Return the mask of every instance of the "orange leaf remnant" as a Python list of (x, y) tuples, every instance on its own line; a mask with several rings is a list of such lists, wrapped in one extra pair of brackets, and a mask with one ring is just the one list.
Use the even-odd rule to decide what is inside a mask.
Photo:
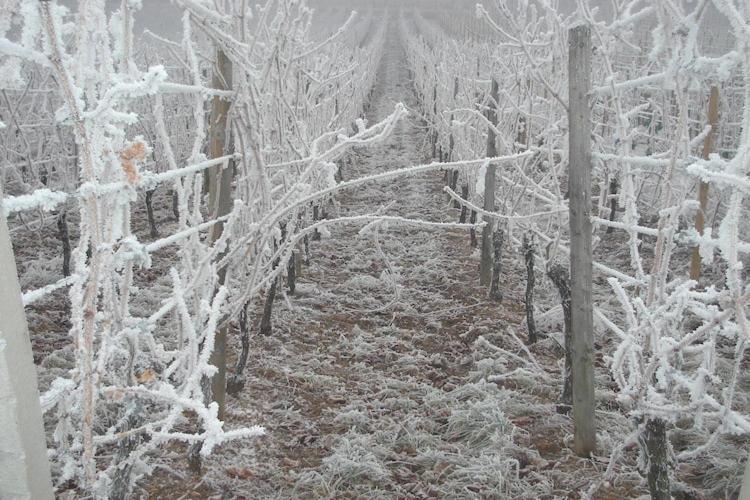
[(143, 384), (146, 383), (153, 381), (156, 379), (156, 373), (151, 369), (147, 369), (140, 373), (136, 378), (138, 382)]
[(135, 184), (139, 181), (140, 177), (135, 163), (145, 159), (147, 151), (146, 144), (140, 140), (136, 140), (129, 146), (122, 150), (119, 154), (123, 171), (125, 172), (128, 183)]

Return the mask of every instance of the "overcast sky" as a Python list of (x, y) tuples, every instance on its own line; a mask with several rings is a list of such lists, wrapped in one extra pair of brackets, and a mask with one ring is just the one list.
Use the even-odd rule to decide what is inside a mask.
[[(308, 0), (308, 4), (316, 10), (320, 16), (324, 16), (333, 9), (346, 10), (364, 10), (389, 6), (396, 8), (402, 6), (417, 7), (431, 10), (440, 7), (446, 7), (471, 13), (478, 2), (490, 8), (496, 0)], [(136, 33), (141, 33), (145, 28), (172, 39), (181, 38), (181, 10), (173, 5), (171, 0), (142, 0), (143, 7), (136, 17)], [(723, 39), (728, 37), (728, 30), (721, 27), (725, 23), (711, 5), (706, 16), (708, 20), (703, 35), (711, 39)], [(590, 0), (590, 5), (599, 6), (601, 16), (608, 17), (611, 13), (611, 0)], [(575, 8), (576, 0), (559, 0), (559, 9), (566, 13), (571, 13)], [(106, 0), (107, 7), (111, 11), (118, 9), (122, 0)], [(77, 10), (77, 0), (60, 0), (62, 4), (68, 6), (73, 11)], [(341, 17), (336, 17), (336, 23), (341, 23)], [(317, 23), (324, 23), (324, 19), (316, 19)], [(333, 30), (339, 26), (330, 26)], [(257, 0), (251, 4), (261, 2)]]
[[(471, 14), (478, 0), (326, 0), (308, 0), (308, 4), (323, 16), (328, 9), (361, 10), (374, 7), (383, 7), (389, 5), (393, 7), (406, 6), (416, 6), (429, 9), (440, 5), (462, 10), (466, 9)], [(146, 29), (167, 37), (174, 38), (181, 36), (181, 10), (175, 6), (170, 0), (142, 0), (143, 7), (136, 17), (136, 32), (139, 33)], [(560, 0), (560, 9), (568, 13), (572, 11), (575, 0)], [(121, 0), (106, 0), (107, 7), (110, 12), (116, 10), (121, 4)], [(74, 12), (77, 10), (77, 0), (60, 0), (61, 4), (65, 5)], [(479, 0), (489, 8), (495, 0)], [(608, 0), (597, 0), (602, 3), (608, 4)]]

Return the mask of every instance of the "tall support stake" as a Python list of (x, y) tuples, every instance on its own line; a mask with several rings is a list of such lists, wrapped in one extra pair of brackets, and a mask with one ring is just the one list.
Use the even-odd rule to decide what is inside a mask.
[(738, 500), (750, 500), (750, 457), (747, 461), (739, 495)]
[[(493, 244), (494, 220), (490, 218), (486, 218), (486, 224), (483, 228), (480, 267), (480, 283), (486, 286), (490, 286), (493, 269)], [(491, 91), (491, 101), (488, 105), (487, 117), (492, 126), (488, 126), (488, 133), (486, 149), (486, 156), (490, 158), (497, 156), (496, 139), (493, 126), (496, 126), (498, 122), (497, 110), (499, 87), (497, 82), (493, 77)], [(484, 210), (491, 212), (495, 212), (495, 195), (496, 173), (496, 165), (492, 164), (487, 166), (485, 174), (484, 195)]]
[(432, 144), (432, 159), (436, 158), (437, 154), (437, 144), (439, 136), (437, 125), (438, 118), (437, 117), (437, 80), (433, 87), (433, 114), (432, 118), (435, 124), (435, 129), (433, 133)]
[[(713, 86), (710, 92), (708, 111), (708, 120), (711, 130), (704, 140), (702, 155), (703, 159), (708, 160), (713, 150), (717, 130), (719, 110), (719, 87)], [(708, 183), (701, 181), (699, 187), (698, 199), (700, 207), (696, 215), (695, 224), (695, 228), (698, 234), (702, 236), (705, 228), (705, 215), (707, 208), (709, 187)], [(697, 280), (700, 278), (701, 270), (701, 259), (699, 249), (696, 245), (692, 250), (690, 273), (690, 279)]]
[(37, 384), (37, 378), (15, 262), (5, 215), (0, 208), (0, 280), (3, 284), (0, 288), (0, 374), (0, 444), (0, 498), (53, 499), (51, 478)]
[(591, 122), (589, 102), (592, 47), (590, 26), (581, 25), (569, 30), (569, 183), (571, 302), (572, 358), (574, 445), (576, 453), (581, 456), (587, 456), (596, 450), (595, 402), (593, 358), (592, 256), (591, 191)]
[[(222, 217), (230, 213), (232, 206), (232, 187), (233, 167), (232, 162), (228, 162), (225, 169), (222, 164), (212, 168), (208, 171), (209, 197), (209, 209), (213, 218)], [(209, 362), (218, 369), (212, 380), (212, 392), (213, 400), (219, 405), (218, 418), (223, 420), (225, 416), (226, 374), (226, 343), (227, 327), (222, 327), (216, 334), (213, 352)], [(229, 126), (228, 121), (228, 115), (231, 103), (225, 99), (214, 97), (212, 101), (210, 136), (210, 154), (212, 158), (217, 158), (225, 155), (227, 151)], [(217, 50), (216, 68), (212, 84), (216, 89), (231, 90), (232, 86), (232, 64), (223, 51)], [(219, 239), (223, 231), (223, 223), (213, 225), (209, 236), (211, 244)], [(219, 286), (223, 285), (226, 277), (226, 272), (223, 268), (219, 274)]]
[[(449, 149), (447, 157), (447, 161), (453, 161), (454, 152), (455, 144), (455, 140), (453, 130), (454, 115), (451, 113), (450, 120)], [(459, 78), (455, 77), (454, 81), (453, 96), (453, 106), (456, 107), (456, 100), (458, 95), (459, 89)], [(453, 176), (457, 184), (458, 170), (453, 170)], [(456, 200), (454, 200), (454, 207), (459, 208)], [(462, 214), (465, 208), (466, 207), (462, 207)]]
[(527, 279), (525, 297), (525, 305), (527, 321), (528, 337), (529, 344), (536, 343), (538, 338), (536, 330), (534, 314), (534, 298), (535, 276), (534, 270), (535, 258), (535, 247), (533, 235), (524, 234), (523, 238), (522, 251), (526, 265), (527, 275)]
[[(448, 161), (453, 161), (453, 154), (455, 146), (455, 140), (453, 132), (453, 123), (455, 116), (451, 113), (450, 122), (451, 130), (449, 138), (449, 156)], [(454, 81), (453, 96), (453, 106), (456, 106), (457, 97), (459, 92), (459, 78), (455, 77)]]

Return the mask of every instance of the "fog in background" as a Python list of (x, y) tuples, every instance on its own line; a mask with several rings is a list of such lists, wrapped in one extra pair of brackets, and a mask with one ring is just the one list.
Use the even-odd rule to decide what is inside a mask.
[[(434, 14), (446, 10), (455, 14), (457, 20), (474, 15), (475, 5), (480, 2), (492, 13), (496, 0), (308, 0), (306, 4), (315, 10), (314, 21), (318, 31), (331, 32), (338, 28), (346, 19), (345, 13), (355, 10), (363, 13), (392, 11), (417, 9), (426, 14)], [(175, 40), (181, 37), (181, 22), (182, 10), (170, 0), (142, 0), (142, 9), (136, 14), (135, 33), (141, 33), (146, 29), (165, 37)], [(709, 2), (708, 10), (704, 18), (702, 38), (708, 54), (721, 53), (733, 43), (726, 21)], [(597, 19), (608, 20), (613, 16), (611, 0), (590, 0), (588, 4), (597, 9)], [(559, 0), (559, 10), (567, 16), (575, 12), (576, 0)], [(119, 8), (122, 0), (106, 0), (107, 9), (111, 12)], [(67, 6), (74, 13), (77, 9), (78, 0), (60, 0), (61, 4)], [(650, 34), (651, 22), (645, 22), (643, 26), (636, 27), (646, 35)], [(264, 4), (263, 0), (255, 0), (248, 5)], [(682, 0), (688, 2), (689, 8), (694, 4), (688, 0)], [(513, 0), (508, 3), (513, 6)]]
[[(369, 10), (380, 11), (387, 9), (396, 10), (401, 8), (428, 11), (444, 9), (458, 13), (462, 16), (473, 15), (476, 3), (481, 3), (490, 10), (495, 0), (484, 0), (478, 2), (474, 0), (308, 0), (307, 4), (316, 11), (316, 21), (324, 24), (326, 15), (333, 11), (350, 11), (355, 10), (364, 12)], [(141, 32), (145, 29), (173, 39), (181, 36), (181, 9), (170, 0), (142, 0), (142, 8), (136, 16), (136, 32)], [(560, 10), (567, 14), (572, 13), (575, 8), (575, 0), (560, 0)], [(106, 5), (109, 12), (116, 10), (121, 6), (121, 0), (106, 0)], [(74, 13), (77, 9), (78, 0), (60, 0), (61, 4), (66, 6)], [(609, 0), (598, 0), (591, 4), (600, 6), (603, 12), (610, 13)], [(336, 29), (338, 26), (331, 23), (330, 29)], [(263, 3), (257, 0), (252, 5)], [(337, 23), (340, 17), (335, 17)]]

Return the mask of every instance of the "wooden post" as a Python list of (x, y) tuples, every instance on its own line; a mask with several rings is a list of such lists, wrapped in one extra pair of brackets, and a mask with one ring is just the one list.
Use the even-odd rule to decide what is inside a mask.
[[(233, 165), (230, 161), (224, 169), (221, 164), (210, 169), (208, 173), (209, 199), (209, 208), (212, 218), (222, 217), (230, 213), (232, 206), (232, 189)], [(222, 326), (216, 334), (213, 352), (210, 359), (210, 363), (217, 367), (217, 372), (213, 377), (211, 382), (213, 400), (219, 405), (218, 418), (223, 421), (225, 417), (226, 378), (226, 340), (227, 328)], [(212, 101), (210, 136), (210, 153), (212, 158), (224, 156), (227, 152), (229, 130), (228, 115), (231, 103), (225, 99), (214, 97)], [(221, 50), (217, 50), (216, 70), (213, 77), (212, 86), (217, 89), (228, 90), (232, 88), (232, 63)], [(209, 236), (211, 244), (220, 238), (223, 230), (223, 223), (213, 225)], [(221, 270), (219, 274), (219, 286), (224, 284), (226, 270)]]
[[(710, 155), (713, 150), (714, 140), (716, 136), (719, 111), (719, 91), (718, 87), (712, 86), (710, 93), (708, 112), (708, 120), (711, 130), (704, 140), (702, 155), (703, 159), (708, 160)], [(709, 184), (701, 181), (699, 187), (698, 199), (700, 207), (696, 215), (695, 224), (695, 228), (698, 234), (702, 236), (704, 232), (705, 224), (705, 213), (707, 209)], [(699, 280), (701, 272), (701, 259), (699, 249), (696, 245), (692, 250), (690, 273), (690, 280)]]
[[(437, 116), (437, 81), (435, 81), (433, 89), (433, 119), (436, 126), (438, 121)], [(436, 127), (433, 133), (432, 144), (432, 159), (436, 158), (437, 150), (437, 143), (439, 136), (437, 127)]]
[[(456, 191), (458, 183), (459, 177), (460, 172), (457, 169), (452, 171), (452, 173), (450, 185), (451, 190)], [(454, 200), (453, 205), (454, 208), (460, 208), (460, 205), (457, 200)]]
[[(474, 250), (478, 246), (475, 227), (471, 227), (470, 232), (470, 245)], [(476, 210), (471, 210), (470, 217), (470, 224), (476, 224), (477, 214)]]
[(40, 406), (36, 372), (11, 242), (5, 216), (0, 207), (0, 280), (3, 284), (0, 288), (0, 383), (0, 470), (0, 498), (18, 498), (53, 499), (52, 485), (47, 453), (45, 434)]
[[(618, 193), (619, 183), (617, 177), (613, 177), (609, 185), (609, 196), (611, 196), (610, 207), (610, 211), (609, 220), (614, 222), (618, 206), (617, 199), (615, 195)], [(615, 229), (611, 226), (607, 228), (606, 233), (609, 234)]]
[[(485, 218), (486, 225), (483, 228), (480, 267), (480, 282), (482, 285), (489, 286), (491, 282), (493, 266), (493, 238), (494, 220), (489, 218)], [(484, 210), (491, 212), (495, 212), (495, 198), (496, 166), (494, 165), (488, 165), (485, 173), (484, 196)], [(491, 100), (487, 114), (488, 119), (493, 125), (497, 125), (498, 121), (497, 114), (497, 104), (499, 97), (499, 88), (497, 82), (493, 77), (491, 91)], [(495, 133), (493, 127), (488, 126), (488, 133), (486, 151), (486, 157), (497, 157), (496, 140)]]
[[(453, 132), (453, 122), (455, 117), (451, 113), (450, 120), (450, 125), (449, 146), (448, 157), (447, 161), (453, 161), (453, 156), (455, 145), (455, 140)], [(455, 77), (454, 81), (453, 98), (453, 105), (455, 108), (457, 96), (459, 91), (459, 78)], [(454, 201), (454, 207), (458, 208), (456, 199)], [(458, 169), (453, 172), (458, 172)], [(462, 208), (465, 210), (465, 207)]]
[(745, 470), (738, 500), (750, 500), (750, 457), (746, 463)]
[[(468, 212), (466, 205), (461, 204), (461, 211), (459, 221), (460, 225), (466, 223), (467, 216)], [(468, 184), (462, 184), (462, 191), (461, 195), (464, 200), (468, 200), (469, 188)]]
[(596, 447), (595, 399), (593, 361), (592, 253), (591, 194), (591, 123), (589, 103), (591, 64), (591, 33), (589, 25), (581, 25), (570, 29), (569, 34), (569, 175), (570, 249), (572, 364), (574, 436), (574, 449), (579, 456), (589, 456)]
[[(451, 130), (449, 138), (449, 161), (453, 161), (453, 155), (455, 144), (455, 140), (453, 132), (453, 122), (455, 117), (452, 113), (450, 118), (451, 126)], [(459, 91), (459, 78), (455, 77), (454, 81), (453, 98), (453, 105), (455, 108), (457, 98)]]
[(535, 264), (535, 248), (533, 235), (524, 234), (523, 238), (522, 251), (524, 257), (527, 273), (527, 277), (525, 297), (525, 304), (527, 321), (528, 337), (529, 344), (537, 343), (537, 336), (534, 315), (534, 300), (533, 296), (535, 283), (534, 262)]
[(500, 277), (502, 270), (502, 249), (504, 234), (501, 229), (496, 229), (493, 234), (493, 269), (490, 288), (490, 298), (499, 302), (504, 298), (500, 284)]

